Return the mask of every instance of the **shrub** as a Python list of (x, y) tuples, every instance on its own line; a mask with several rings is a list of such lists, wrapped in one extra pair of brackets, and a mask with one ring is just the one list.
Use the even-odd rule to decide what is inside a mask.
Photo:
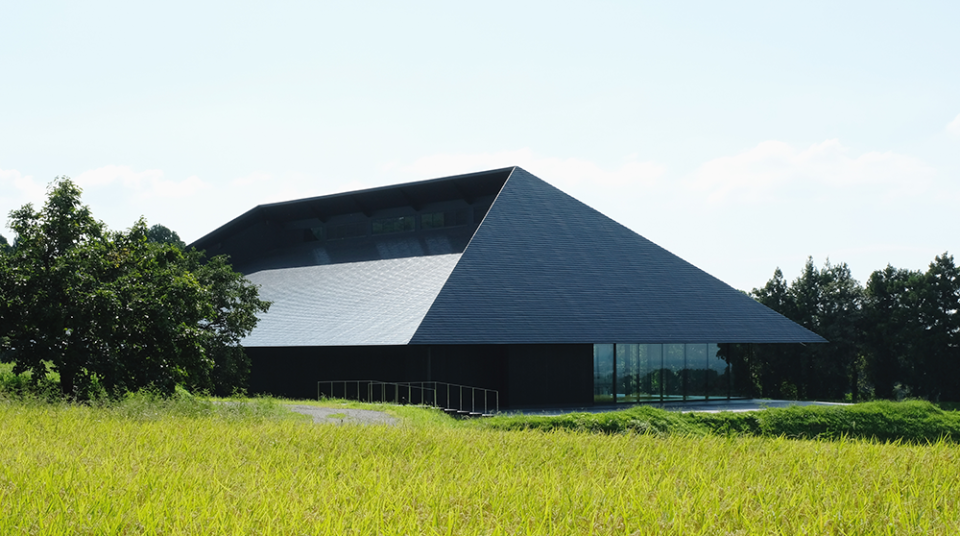
[(557, 429), (606, 433), (634, 432), (639, 433), (697, 435), (745, 435), (807, 439), (828, 439), (851, 438), (884, 441), (901, 441), (915, 443), (931, 443), (942, 439), (960, 443), (960, 413), (945, 411), (928, 402), (915, 400), (902, 402), (881, 401), (852, 405), (818, 406), (795, 406), (746, 412), (692, 413), (678, 413), (647, 406), (638, 406), (621, 411), (596, 414), (574, 413), (557, 416), (504, 416), (487, 420), (479, 425), (504, 430), (531, 429), (545, 431)]
[(795, 438), (825, 438), (834, 439), (846, 437), (887, 441), (934, 442), (942, 438), (954, 441), (960, 440), (960, 415), (953, 412), (946, 412), (928, 402), (915, 400), (901, 402), (879, 401), (847, 406), (798, 406), (766, 410), (757, 414), (761, 435), (785, 436)]
[(499, 416), (483, 421), (482, 426), (504, 430), (564, 430), (607, 433), (623, 433), (627, 432), (660, 434), (679, 433), (690, 435), (703, 435), (703, 429), (691, 423), (681, 414), (647, 406), (636, 406), (625, 410), (601, 413), (572, 413), (556, 416)]

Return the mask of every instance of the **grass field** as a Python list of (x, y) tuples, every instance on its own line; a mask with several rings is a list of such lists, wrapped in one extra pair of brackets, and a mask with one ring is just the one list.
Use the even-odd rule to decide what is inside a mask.
[(317, 425), (285, 411), (276, 401), (261, 401), (248, 404), (218, 404), (190, 399), (170, 402), (137, 396), (123, 403), (98, 407), (0, 400), (0, 534), (830, 534), (957, 534), (960, 530), (960, 446), (950, 441), (916, 444), (707, 435), (603, 434), (564, 430), (503, 430), (449, 421), (432, 411), (401, 408), (401, 427)]

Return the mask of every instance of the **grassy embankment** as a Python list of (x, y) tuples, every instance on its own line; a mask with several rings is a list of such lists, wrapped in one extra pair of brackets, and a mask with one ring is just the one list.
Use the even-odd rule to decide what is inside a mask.
[(795, 439), (869, 439), (921, 443), (930, 443), (943, 439), (960, 443), (960, 412), (944, 411), (926, 401), (912, 401), (900, 402), (878, 401), (854, 405), (838, 406), (798, 406), (751, 412), (685, 413), (670, 412), (647, 406), (637, 406), (627, 410), (600, 414), (578, 413), (547, 417), (496, 417), (483, 422), (484, 427), (507, 430), (564, 430), (615, 433), (633, 432), (638, 433), (702, 435), (741, 435), (775, 437), (782, 436)]
[[(0, 399), (0, 533), (57, 534), (716, 534), (948, 534), (960, 531), (960, 447), (949, 439), (928, 444), (850, 440), (807, 440), (708, 433), (703, 425), (683, 419), (681, 427), (639, 423), (645, 417), (635, 414), (601, 417), (635, 423), (621, 428), (652, 433), (595, 433), (592, 426), (536, 426), (549, 431), (503, 429), (530, 427), (533, 419), (498, 419), (480, 423), (451, 422), (434, 411), (412, 408), (393, 410), (405, 423), (397, 427), (323, 426), (289, 413), (276, 401), (257, 401), (247, 404), (217, 404), (189, 397), (165, 401), (139, 396), (97, 407)], [(678, 415), (651, 413), (669, 421)]]

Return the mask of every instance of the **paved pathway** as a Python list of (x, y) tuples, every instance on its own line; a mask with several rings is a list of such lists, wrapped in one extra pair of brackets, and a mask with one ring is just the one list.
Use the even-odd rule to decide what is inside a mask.
[(339, 425), (346, 424), (381, 425), (395, 425), (399, 423), (397, 419), (381, 411), (324, 407), (305, 405), (289, 405), (290, 410), (309, 416), (313, 418), (314, 423), (335, 424)]

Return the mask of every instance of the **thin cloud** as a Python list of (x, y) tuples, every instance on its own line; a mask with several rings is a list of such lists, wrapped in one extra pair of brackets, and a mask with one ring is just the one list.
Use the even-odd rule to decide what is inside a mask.
[(785, 202), (795, 200), (800, 196), (806, 198), (829, 198), (841, 192), (847, 194), (852, 189), (859, 190), (862, 194), (892, 202), (903, 196), (914, 196), (928, 191), (937, 175), (936, 170), (917, 158), (897, 153), (872, 151), (856, 155), (834, 138), (802, 149), (780, 141), (766, 141), (737, 155), (721, 157), (707, 162), (698, 168), (686, 182), (687, 187), (694, 192), (705, 194), (709, 203), (739, 202), (748, 204), (775, 201)]
[(86, 171), (75, 177), (74, 181), (83, 188), (99, 187), (119, 183), (124, 187), (139, 189), (147, 182), (162, 180), (163, 172), (159, 170), (134, 171), (130, 166), (108, 165), (95, 169)]
[(960, 114), (958, 114), (951, 123), (948, 124), (946, 128), (947, 132), (955, 136), (960, 136)]
[(2, 214), (0, 221), (5, 223), (8, 213), (30, 202), (37, 208), (44, 203), (47, 186), (36, 181), (33, 176), (23, 174), (17, 170), (8, 170), (0, 169), (0, 210)]
[(191, 176), (179, 181), (166, 179), (163, 170), (151, 170), (135, 171), (131, 166), (108, 165), (83, 172), (74, 179), (76, 183), (85, 189), (99, 188), (118, 184), (132, 193), (138, 198), (181, 198), (193, 196), (210, 187), (196, 176)]

